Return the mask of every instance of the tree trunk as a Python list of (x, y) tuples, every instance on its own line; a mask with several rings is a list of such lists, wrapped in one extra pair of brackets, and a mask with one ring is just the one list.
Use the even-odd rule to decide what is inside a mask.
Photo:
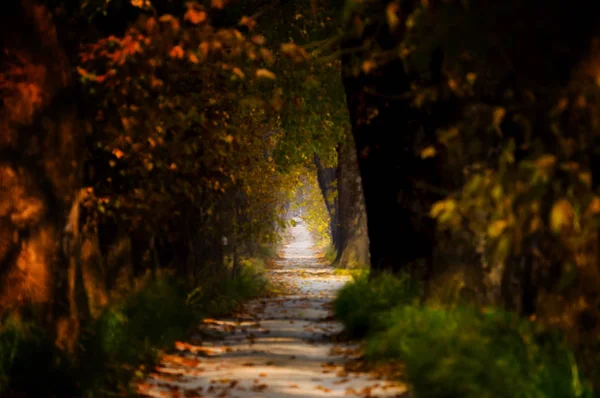
[[(436, 185), (435, 168), (426, 167), (416, 153), (418, 143), (421, 139), (415, 126), (417, 115), (406, 100), (396, 99), (409, 91), (409, 78), (404, 72), (404, 64), (395, 60), (371, 75), (360, 74), (355, 76), (345, 72), (344, 81), (361, 176), (365, 201), (372, 268), (377, 271), (390, 270), (396, 272), (419, 260), (430, 263), (435, 243), (435, 224), (428, 216), (428, 206), (432, 201), (432, 197), (418, 187), (419, 182), (427, 186)], [(346, 56), (343, 61), (346, 68), (350, 67), (352, 61)]]
[(338, 155), (338, 180), (340, 248), (336, 262), (339, 267), (346, 268), (368, 265), (369, 261), (367, 227), (367, 223), (362, 190), (362, 184), (358, 168), (355, 145), (352, 136), (348, 131), (345, 141), (339, 146)]
[(81, 132), (70, 79), (71, 72), (67, 57), (61, 47), (53, 18), (46, 7), (32, 0), (8, 1), (0, 16), (0, 41), (3, 50), (0, 62), (0, 83), (3, 100), (0, 104), (0, 231), (1, 235), (0, 264), (4, 272), (0, 299), (3, 307), (18, 307), (27, 303), (39, 307), (50, 327), (56, 331), (58, 343), (72, 349), (78, 332), (78, 320), (86, 315), (76, 313), (81, 306), (72, 303), (80, 294), (81, 285), (80, 272), (69, 272), (70, 258), (60, 248), (73, 237), (64, 231), (81, 182)]
[(324, 166), (319, 157), (315, 153), (314, 160), (317, 170), (317, 176), (318, 184), (324, 199), (330, 218), (330, 230), (332, 243), (339, 257), (339, 255), (341, 248), (339, 219), (339, 196), (337, 190), (337, 168)]

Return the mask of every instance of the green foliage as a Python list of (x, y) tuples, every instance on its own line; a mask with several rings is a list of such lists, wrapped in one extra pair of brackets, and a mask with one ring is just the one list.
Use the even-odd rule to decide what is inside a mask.
[(247, 261), (237, 278), (233, 279), (223, 276), (204, 281), (202, 285), (190, 292), (173, 277), (162, 277), (148, 283), (140, 290), (115, 306), (107, 308), (104, 312), (91, 326), (82, 343), (87, 357), (95, 359), (90, 362), (91, 368), (84, 367), (82, 377), (88, 396), (102, 396), (97, 394), (107, 388), (121, 390), (128, 389), (128, 381), (134, 374), (139, 364), (152, 364), (156, 359), (161, 349), (169, 348), (176, 340), (185, 338), (189, 330), (204, 317), (231, 312), (241, 304), (242, 300), (263, 294), (267, 287), (266, 280), (255, 260)]
[(194, 310), (202, 313), (206, 315), (214, 315), (220, 313), (227, 313), (237, 308), (244, 299), (256, 297), (260, 296), (268, 290), (269, 284), (263, 273), (264, 267), (261, 260), (255, 259), (247, 259), (242, 261), (243, 266), (239, 274), (236, 278), (221, 278), (213, 283), (205, 283), (191, 292), (186, 299), (187, 304), (191, 306)]
[(169, 347), (173, 342), (184, 337), (191, 326), (200, 319), (200, 314), (194, 312), (186, 303), (186, 289), (172, 277), (162, 276), (153, 281), (149, 281), (141, 288), (115, 305), (107, 307), (82, 335), (81, 344), (85, 359), (81, 360), (81, 372), (80, 379), (85, 396), (96, 396), (106, 389), (113, 391), (127, 389), (127, 382), (133, 375), (137, 366), (142, 363), (150, 364), (156, 359), (160, 349)]
[(358, 338), (363, 337), (381, 328), (380, 317), (397, 306), (409, 304), (418, 300), (420, 293), (420, 287), (407, 275), (394, 276), (386, 273), (370, 277), (368, 273), (362, 272), (356, 276), (355, 280), (344, 286), (334, 301), (334, 310), (337, 317), (344, 325), (347, 334), (351, 337)]
[(385, 313), (385, 330), (370, 337), (368, 348), (369, 357), (377, 359), (384, 358), (400, 359), (406, 363), (406, 375), (413, 388), (415, 396), (419, 398), (463, 397), (467, 398), (496, 397), (516, 398), (521, 397), (592, 397), (591, 392), (581, 379), (572, 352), (566, 348), (558, 336), (548, 332), (535, 323), (520, 319), (516, 315), (498, 311), (483, 312), (470, 308), (446, 309), (417, 306), (399, 306), (390, 313)]

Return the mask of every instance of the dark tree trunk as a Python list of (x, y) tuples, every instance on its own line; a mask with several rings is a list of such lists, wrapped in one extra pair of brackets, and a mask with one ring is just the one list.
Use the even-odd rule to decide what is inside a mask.
[(337, 254), (339, 254), (341, 249), (339, 215), (339, 205), (337, 189), (337, 168), (324, 166), (322, 162), (316, 154), (314, 156), (314, 160), (317, 170), (317, 176), (318, 184), (324, 199), (330, 218), (330, 230), (332, 242)]
[(345, 139), (338, 148), (338, 175), (339, 231), (339, 242), (340, 248), (336, 262), (341, 268), (350, 268), (354, 266), (361, 266), (369, 264), (367, 225), (362, 188), (362, 184), (358, 168), (355, 145), (351, 134), (349, 131)]
[[(417, 146), (422, 139), (415, 124), (419, 116), (406, 100), (397, 99), (408, 92), (410, 83), (401, 61), (390, 63), (373, 75), (362, 74), (355, 76), (345, 73), (344, 81), (364, 193), (366, 209), (372, 269), (380, 271), (389, 270), (396, 272), (421, 259), (430, 262), (435, 244), (435, 224), (427, 215), (428, 206), (432, 201), (432, 196), (419, 188), (417, 181), (427, 186), (436, 186), (437, 180), (435, 168), (429, 166), (418, 157)], [(346, 57), (343, 61), (346, 68), (351, 65), (352, 60)]]

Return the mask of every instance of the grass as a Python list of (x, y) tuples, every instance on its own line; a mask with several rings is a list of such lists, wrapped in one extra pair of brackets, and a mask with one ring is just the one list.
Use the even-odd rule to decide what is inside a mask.
[(342, 288), (334, 302), (334, 310), (336, 315), (342, 322), (349, 337), (356, 338), (361, 338), (366, 336), (382, 326), (378, 316), (400, 305), (410, 304), (419, 298), (420, 288), (407, 276), (394, 277), (390, 274), (385, 273), (371, 278), (368, 272), (357, 271), (354, 281)]
[(130, 393), (130, 382), (136, 375), (140, 376), (140, 369), (148, 369), (155, 363), (162, 349), (170, 348), (175, 341), (185, 338), (191, 329), (204, 318), (233, 311), (246, 299), (264, 294), (268, 286), (257, 260), (247, 260), (240, 275), (235, 279), (221, 277), (205, 280), (203, 284), (191, 291), (174, 277), (163, 275), (154, 280), (148, 280), (137, 290), (104, 309), (102, 313), (85, 328), (80, 337), (78, 355), (69, 357), (57, 348), (42, 328), (35, 321), (25, 321), (16, 316), (5, 319), (0, 325), (0, 396), (61, 398), (78, 397), (90, 398), (117, 395), (121, 396)]
[(581, 377), (573, 353), (563, 342), (561, 337), (538, 324), (509, 313), (497, 310), (482, 310), (471, 307), (441, 308), (422, 305), (417, 298), (418, 290), (406, 275), (396, 278), (388, 274), (372, 278), (362, 275), (342, 289), (335, 303), (336, 315), (343, 323), (348, 334), (353, 337), (366, 338), (366, 357), (373, 361), (402, 361), (405, 366), (405, 380), (411, 385), (414, 398), (585, 398), (593, 396), (590, 387)]

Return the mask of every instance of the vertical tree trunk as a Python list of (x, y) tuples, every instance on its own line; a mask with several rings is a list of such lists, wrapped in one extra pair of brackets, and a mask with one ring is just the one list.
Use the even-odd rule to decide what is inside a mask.
[(332, 243), (339, 257), (339, 255), (341, 248), (340, 233), (339, 218), (339, 196), (337, 190), (337, 167), (326, 167), (315, 153), (314, 160), (317, 170), (317, 176), (318, 184), (324, 199), (330, 218), (330, 230)]
[(3, 50), (0, 62), (0, 84), (3, 100), (0, 104), (0, 232), (3, 243), (0, 252), (0, 263), (7, 271), (0, 287), (2, 305), (6, 307), (32, 304), (40, 308), (50, 326), (56, 331), (59, 344), (72, 348), (78, 331), (78, 320), (86, 315), (76, 313), (81, 306), (72, 303), (81, 295), (80, 272), (69, 272), (70, 255), (62, 250), (65, 242), (74, 243), (65, 231), (77, 192), (81, 185), (80, 128), (71, 85), (69, 60), (61, 47), (53, 18), (46, 7), (32, 0), (8, 1), (0, 15), (0, 44)]
[[(399, 271), (407, 265), (420, 259), (430, 262), (435, 244), (434, 222), (427, 217), (427, 204), (431, 200), (421, 193), (415, 182), (421, 180), (432, 183), (431, 169), (425, 169), (416, 153), (418, 137), (414, 122), (418, 116), (407, 101), (390, 98), (398, 98), (409, 91), (409, 78), (404, 72), (404, 65), (399, 61), (391, 63), (372, 75), (361, 74), (356, 77), (345, 72), (344, 81), (361, 176), (365, 200), (372, 269), (379, 271), (388, 270)], [(349, 67), (353, 61), (345, 57), (344, 64)]]
[(339, 209), (340, 249), (336, 261), (339, 267), (346, 268), (368, 265), (369, 261), (367, 225), (362, 188), (362, 184), (359, 172), (354, 141), (349, 130), (344, 141), (339, 147), (338, 154), (338, 184)]

